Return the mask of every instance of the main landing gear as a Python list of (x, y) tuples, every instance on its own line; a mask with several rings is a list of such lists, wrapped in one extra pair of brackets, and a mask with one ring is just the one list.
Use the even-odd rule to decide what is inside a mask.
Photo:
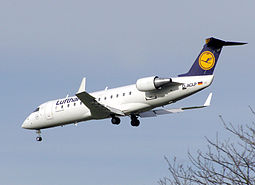
[[(140, 125), (140, 121), (138, 119), (136, 115), (132, 114), (130, 115), (131, 121), (131, 125), (135, 127), (138, 127)], [(121, 118), (114, 116), (116, 115), (111, 115), (112, 119), (111, 120), (112, 124), (117, 125), (119, 125), (121, 120), (119, 119)]]
[(120, 123), (120, 118), (115, 116), (112, 116), (111, 122), (113, 123), (111, 124), (119, 125)]
[(41, 132), (42, 131), (38, 130), (36, 132), (38, 135), (36, 138), (37, 141), (42, 141)]
[(138, 119), (136, 115), (131, 115), (131, 125), (135, 127), (138, 127), (140, 125), (140, 121)]

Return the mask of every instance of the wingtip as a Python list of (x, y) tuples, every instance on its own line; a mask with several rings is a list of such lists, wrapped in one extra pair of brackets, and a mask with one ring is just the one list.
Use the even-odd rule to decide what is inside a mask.
[(85, 91), (86, 79), (85, 77), (83, 78), (78, 91), (77, 94)]
[(210, 106), (211, 101), (212, 97), (212, 93), (210, 93), (207, 98), (204, 105), (205, 107)]

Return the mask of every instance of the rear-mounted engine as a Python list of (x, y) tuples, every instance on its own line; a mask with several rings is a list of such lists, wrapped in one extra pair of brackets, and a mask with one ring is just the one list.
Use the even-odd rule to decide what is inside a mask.
[(136, 83), (136, 88), (140, 91), (145, 92), (152, 91), (158, 89), (159, 89), (164, 86), (172, 82), (172, 79), (170, 78), (160, 78), (157, 76), (151, 76), (153, 77), (149, 77), (138, 79)]

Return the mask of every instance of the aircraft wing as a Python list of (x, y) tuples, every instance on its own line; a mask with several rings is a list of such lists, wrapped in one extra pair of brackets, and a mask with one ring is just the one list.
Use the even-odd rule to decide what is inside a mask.
[(96, 118), (104, 118), (109, 116), (112, 114), (119, 115), (123, 115), (125, 114), (121, 111), (115, 108), (113, 108), (109, 106), (105, 106), (96, 101), (95, 97), (91, 96), (90, 94), (85, 91), (85, 88), (86, 78), (83, 78), (82, 82), (81, 83), (80, 87), (77, 93), (76, 94), (77, 97), (83, 102), (86, 107), (88, 107), (91, 112), (91, 115)]
[(157, 109), (144, 112), (139, 114), (139, 116), (143, 118), (144, 117), (157, 117), (155, 116), (160, 115), (169, 114), (182, 112), (186, 110), (202, 108), (210, 106), (211, 99), (212, 97), (212, 93), (210, 93), (207, 98), (204, 104), (205, 105), (198, 106), (186, 107), (174, 109)]

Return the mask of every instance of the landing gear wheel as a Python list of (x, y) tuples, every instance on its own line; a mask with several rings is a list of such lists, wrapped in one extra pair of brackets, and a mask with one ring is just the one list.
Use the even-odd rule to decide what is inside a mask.
[(137, 119), (135, 120), (131, 120), (131, 125), (135, 127), (138, 127), (140, 125), (140, 121)]
[(140, 125), (140, 121), (138, 120), (136, 115), (131, 115), (131, 125), (135, 127), (138, 127)]
[(41, 132), (42, 131), (38, 130), (36, 132), (38, 136), (36, 138), (37, 141), (42, 141)]
[(112, 117), (111, 121), (113, 125), (114, 124), (116, 125), (120, 124), (120, 118), (116, 117)]
[(42, 137), (36, 137), (37, 142), (38, 141), (42, 141)]

